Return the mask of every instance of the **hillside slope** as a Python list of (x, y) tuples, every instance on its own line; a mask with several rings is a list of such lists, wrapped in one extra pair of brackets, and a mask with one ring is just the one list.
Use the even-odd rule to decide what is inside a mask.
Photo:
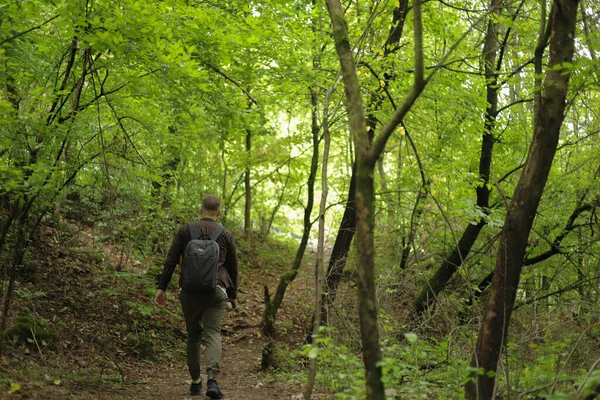
[[(135, 260), (129, 257), (122, 246), (97, 243), (92, 230), (71, 228), (70, 238), (66, 241), (67, 234), (47, 227), (37, 241), (29, 263), (30, 281), (19, 285), (12, 309), (6, 354), (1, 361), (3, 389), (0, 398), (80, 399), (185, 398), (189, 387), (189, 378), (185, 364), (185, 326), (180, 314), (176, 288), (172, 284), (167, 307), (162, 311), (152, 305), (155, 275), (160, 268), (156, 266), (145, 272), (143, 265), (159, 264), (161, 260)], [(226, 314), (223, 330), (223, 370), (219, 384), (228, 399), (281, 399), (300, 398), (304, 382), (288, 382), (275, 371), (260, 372), (261, 353), (265, 343), (260, 330), (263, 307), (263, 285), (267, 284), (272, 291), (285, 268), (287, 256), (294, 249), (277, 242), (248, 244), (239, 236), (240, 258), (241, 262), (239, 308)], [(297, 279), (289, 288), (279, 315), (278, 326), (282, 350), (280, 355), (285, 358), (285, 349), (301, 348), (305, 337), (310, 306), (311, 269), (307, 260)]]

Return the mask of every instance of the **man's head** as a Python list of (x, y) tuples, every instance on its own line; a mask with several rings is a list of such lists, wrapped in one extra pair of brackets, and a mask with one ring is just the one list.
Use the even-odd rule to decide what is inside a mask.
[(214, 219), (216, 220), (221, 214), (221, 200), (217, 196), (213, 195), (206, 195), (202, 201), (202, 206), (200, 212), (203, 217)]

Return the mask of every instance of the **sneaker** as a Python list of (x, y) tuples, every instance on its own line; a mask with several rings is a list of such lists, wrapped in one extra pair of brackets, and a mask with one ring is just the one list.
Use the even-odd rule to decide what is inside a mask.
[(206, 396), (207, 396), (212, 399), (222, 399), (223, 397), (223, 393), (221, 392), (215, 379), (209, 379), (207, 383), (207, 389)]
[(201, 396), (202, 388), (202, 383), (200, 382), (198, 383), (192, 383), (190, 387), (190, 396)]

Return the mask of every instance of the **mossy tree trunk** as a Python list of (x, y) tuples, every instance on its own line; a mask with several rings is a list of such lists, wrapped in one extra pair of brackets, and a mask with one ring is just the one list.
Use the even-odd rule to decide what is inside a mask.
[[(336, 239), (330, 256), (321, 313), (322, 324), (327, 325), (328, 311), (335, 300), (338, 286), (341, 280), (350, 248), (356, 229), (355, 197), (356, 193), (356, 163), (353, 163), (348, 193), (343, 216), (338, 229)], [(391, 27), (383, 47), (383, 59), (394, 53), (400, 48), (399, 43), (402, 36), (408, 10), (408, 0), (400, 0), (394, 8)], [(380, 109), (386, 96), (387, 89), (391, 81), (395, 79), (395, 74), (391, 71), (384, 71), (383, 76), (377, 89), (370, 97), (370, 103), (367, 108), (372, 111), (367, 120), (369, 128), (369, 141), (373, 139), (378, 121), (374, 115), (374, 111)]]
[(374, 176), (376, 164), (384, 149), (388, 139), (410, 109), (426, 85), (423, 75), (422, 29), (420, 0), (416, 0), (413, 5), (415, 48), (415, 64), (414, 83), (411, 89), (388, 123), (382, 128), (380, 134), (372, 144), (369, 139), (359, 83), (356, 72), (355, 63), (349, 40), (348, 32), (343, 9), (339, 0), (327, 0), (326, 2), (333, 28), (333, 35), (336, 49), (340, 61), (345, 89), (350, 129), (356, 149), (356, 194), (355, 200), (356, 220), (356, 233), (359, 313), (363, 360), (365, 366), (367, 399), (386, 399), (380, 363), (382, 356), (379, 338), (378, 307), (375, 288), (374, 241)]

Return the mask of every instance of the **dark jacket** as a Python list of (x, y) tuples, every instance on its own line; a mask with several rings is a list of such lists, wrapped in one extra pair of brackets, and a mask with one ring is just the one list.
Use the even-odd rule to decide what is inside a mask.
[[(230, 230), (224, 229), (216, 240), (220, 247), (219, 270), (219, 285), (225, 288), (230, 299), (236, 299), (238, 286), (238, 263), (235, 240)], [(183, 254), (188, 243), (191, 239), (191, 235), (188, 224), (181, 226), (175, 236), (166, 259), (161, 277), (158, 286), (159, 289), (166, 290), (176, 266), (180, 261)], [(208, 240), (210, 237), (217, 222), (209, 218), (205, 218), (201, 220), (192, 222), (197, 224), (199, 234), (198, 239)]]

